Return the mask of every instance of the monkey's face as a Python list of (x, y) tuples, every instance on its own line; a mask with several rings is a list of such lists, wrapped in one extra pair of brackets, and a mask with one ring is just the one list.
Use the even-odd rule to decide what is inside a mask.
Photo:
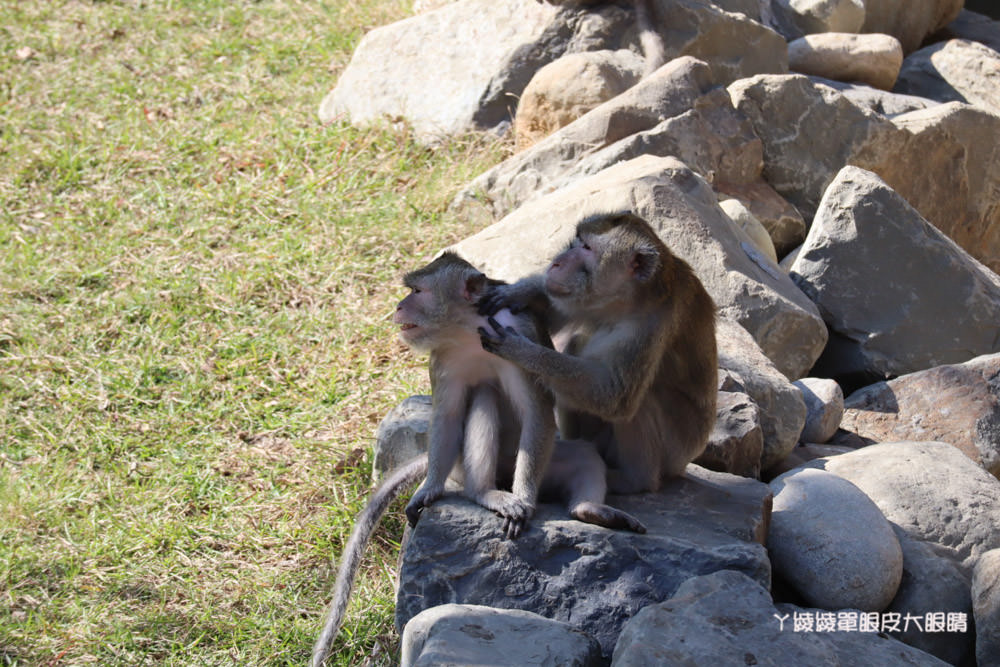
[(441, 305), (433, 289), (427, 285), (419, 283), (410, 284), (411, 292), (398, 303), (392, 322), (400, 325), (400, 338), (404, 343), (417, 350), (425, 350), (430, 348), (438, 333), (438, 327), (434, 324), (442, 320), (440, 313)]

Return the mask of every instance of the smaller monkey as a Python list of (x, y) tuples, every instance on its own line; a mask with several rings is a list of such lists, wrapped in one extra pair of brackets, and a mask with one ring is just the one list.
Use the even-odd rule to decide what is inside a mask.
[[(606, 492), (605, 464), (592, 442), (556, 440), (552, 398), (537, 381), (514, 364), (483, 350), (478, 332), (488, 321), (477, 313), (475, 304), (489, 288), (501, 286), (454, 253), (444, 253), (428, 265), (403, 277), (411, 292), (399, 303), (393, 320), (401, 326), (400, 338), (413, 349), (430, 352), (429, 371), (432, 389), (432, 410), (428, 451), (395, 471), (380, 485), (358, 518), (342, 555), (333, 596), (322, 631), (314, 647), (311, 666), (318, 667), (324, 662), (344, 617), (363, 550), (389, 504), (420, 477), (426, 477), (405, 508), (408, 522), (415, 526), (422, 510), (444, 495), (447, 481), (461, 485), (464, 495), (501, 516), (503, 531), (508, 538), (517, 538), (534, 512), (539, 495), (566, 500), (572, 517), (583, 522), (644, 533), (646, 528), (633, 516), (604, 504)], [(552, 343), (530, 313), (515, 314), (499, 309), (490, 320), (545, 347)], [(511, 491), (498, 489), (498, 480), (511, 487)]]

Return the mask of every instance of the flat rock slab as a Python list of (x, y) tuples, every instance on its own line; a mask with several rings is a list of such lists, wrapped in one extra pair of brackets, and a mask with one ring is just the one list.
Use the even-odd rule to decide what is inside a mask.
[(644, 606), (668, 599), (686, 578), (725, 569), (742, 572), (766, 588), (770, 583), (770, 566), (762, 542), (766, 533), (771, 497), (767, 486), (757, 481), (710, 471), (691, 464), (685, 476), (667, 483), (661, 493), (609, 498), (609, 503), (635, 515), (649, 529), (646, 535), (610, 530), (573, 521), (562, 506), (542, 505), (524, 535), (513, 541), (502, 538), (500, 518), (461, 498), (447, 497), (424, 511), (402, 554), (396, 616), (398, 629), (422, 610), (445, 603), (472, 603), (501, 608), (530, 610), (547, 618), (563, 621), (597, 639), (606, 657), (611, 655), (622, 625)]

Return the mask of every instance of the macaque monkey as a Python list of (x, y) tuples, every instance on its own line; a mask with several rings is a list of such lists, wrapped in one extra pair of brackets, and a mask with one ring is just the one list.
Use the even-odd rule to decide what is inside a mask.
[(542, 346), (495, 319), (480, 330), (483, 347), (538, 377), (555, 395), (561, 437), (586, 439), (597, 445), (607, 463), (608, 490), (621, 494), (658, 490), (663, 479), (683, 474), (686, 465), (703, 452), (716, 417), (717, 369), (714, 303), (689, 265), (672, 253), (645, 221), (632, 213), (596, 215), (579, 223), (574, 240), (550, 264), (544, 275), (532, 276), (512, 285), (494, 285), (478, 307), (483, 314), (528, 310), (545, 313), (560, 351)]
[[(319, 667), (326, 658), (343, 619), (362, 553), (390, 502), (421, 477), (426, 477), (405, 508), (408, 522), (415, 526), (422, 510), (444, 495), (447, 486), (460, 485), (463, 495), (499, 515), (507, 538), (517, 538), (535, 511), (539, 495), (566, 500), (571, 517), (584, 522), (643, 533), (646, 528), (631, 515), (604, 504), (606, 489), (605, 465), (593, 442), (556, 441), (552, 398), (539, 382), (514, 364), (483, 350), (478, 332), (488, 321), (477, 313), (475, 304), (490, 287), (500, 286), (454, 253), (445, 253), (426, 266), (403, 277), (411, 292), (398, 304), (394, 321), (401, 326), (400, 338), (415, 350), (429, 352), (432, 405), (428, 452), (403, 465), (381, 484), (358, 518), (342, 557), (332, 600), (322, 632), (315, 645), (311, 665)], [(528, 311), (516, 315), (499, 308), (491, 320), (538, 346), (552, 346), (540, 323)]]

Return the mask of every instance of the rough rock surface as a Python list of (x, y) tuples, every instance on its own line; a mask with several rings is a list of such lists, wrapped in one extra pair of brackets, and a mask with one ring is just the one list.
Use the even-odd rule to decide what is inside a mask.
[(839, 428), (844, 412), (844, 397), (840, 386), (833, 380), (822, 378), (803, 378), (793, 383), (802, 392), (807, 411), (806, 422), (800, 437), (801, 442), (817, 444), (823, 444), (830, 440)]
[(925, 221), (903, 198), (872, 173), (853, 167), (845, 167), (828, 189), (805, 242), (791, 268), (790, 277), (817, 305), (833, 334), (816, 367), (820, 374), (828, 374), (855, 387), (884, 377), (914, 372), (1000, 350), (1000, 279)]
[(773, 242), (766, 228), (740, 200), (733, 198), (719, 200), (719, 205), (736, 226), (749, 236), (755, 247), (777, 265), (777, 257)]
[(890, 119), (911, 112), (937, 106), (938, 102), (922, 97), (901, 94), (879, 89), (866, 85), (837, 81), (827, 78), (813, 75), (808, 78), (815, 84), (822, 85), (835, 89), (856, 106), (862, 109), (874, 112), (880, 116)]
[(411, 619), (403, 630), (400, 667), (437, 667), (443, 665), (499, 665), (548, 667), (555, 664), (571, 667), (598, 667), (602, 664), (600, 647), (594, 639), (564, 623), (521, 610), (502, 610), (484, 606), (446, 604), (427, 609)]
[(829, 32), (802, 37), (789, 43), (789, 68), (793, 71), (848, 82), (858, 82), (885, 90), (892, 90), (903, 62), (903, 52), (899, 40), (889, 35), (869, 34), (861, 35)]
[(852, 482), (871, 498), (889, 521), (897, 525), (913, 538), (923, 540), (934, 546), (936, 552), (954, 560), (968, 577), (981, 554), (1000, 546), (1000, 482), (946, 442), (897, 442), (874, 445), (845, 454), (811, 461), (806, 466), (827, 470)]
[[(934, 35), (935, 41), (946, 41), (950, 39), (963, 39), (980, 43), (1000, 52), (1000, 28), (997, 21), (981, 13), (981, 8), (970, 11), (972, 2), (967, 0), (965, 9), (961, 11), (957, 18), (940, 31)], [(995, 0), (982, 0), (994, 5), (1000, 14), (1000, 6), (995, 5)]]
[(767, 486), (757, 481), (709, 471), (690, 464), (685, 477), (669, 481), (659, 493), (608, 498), (611, 504), (635, 515), (649, 529), (646, 535), (614, 531), (570, 520), (564, 507), (542, 505), (525, 533), (516, 540), (503, 539), (500, 519), (481, 507), (455, 497), (445, 498), (424, 510), (405, 547), (401, 562), (396, 614), (397, 627), (402, 628), (416, 614), (435, 605), (450, 603), (473, 603), (508, 609), (524, 609), (567, 623), (597, 639), (605, 655), (610, 655), (622, 625), (642, 607), (669, 598), (687, 577), (722, 570), (737, 570), (766, 587), (770, 584), (770, 568), (762, 542), (766, 533), (771, 497)]
[(861, 0), (777, 0), (777, 6), (803, 34), (820, 33), (858, 33), (865, 19), (865, 6)]
[(866, 387), (851, 394), (846, 401), (843, 428), (865, 438), (880, 442), (907, 440), (940, 440), (953, 445), (992, 474), (1000, 478), (1000, 353), (976, 358), (962, 364), (941, 366)]
[(719, 317), (716, 324), (719, 366), (723, 374), (731, 376), (752, 399), (758, 407), (763, 437), (763, 448), (760, 461), (761, 469), (765, 469), (784, 459), (795, 446), (805, 421), (806, 411), (801, 392), (785, 377), (765, 355), (747, 331), (737, 323), (727, 318)]
[(972, 585), (973, 608), (976, 625), (976, 658), (979, 667), (994, 667), (1000, 664), (1000, 550), (992, 550), (982, 556), (975, 570)]
[(903, 569), (903, 554), (890, 525), (876, 505), (858, 488), (846, 480), (828, 472), (806, 468), (781, 475), (770, 483), (774, 496), (772, 516), (768, 538), (768, 549), (775, 575), (793, 586), (809, 605), (831, 610), (851, 608), (866, 611), (883, 611), (896, 595)]
[[(814, 631), (794, 631), (794, 613), (816, 621), (832, 616), (835, 626), (840, 617), (837, 612), (803, 609), (789, 605), (774, 605), (767, 590), (741, 573), (725, 571), (688, 579), (670, 600), (646, 607), (626, 625), (612, 661), (612, 667), (646, 667), (654, 665), (802, 665), (834, 667), (840, 665), (913, 665), (942, 666), (946, 664), (934, 657), (871, 631)], [(847, 610), (844, 617), (858, 619), (858, 612)]]
[(975, 105), (1000, 115), (1000, 53), (991, 48), (972, 41), (962, 40), (951, 40), (946, 42), (931, 45), (913, 53), (903, 62), (894, 91), (900, 93), (920, 96), (943, 102), (957, 101)]
[(678, 160), (647, 155), (617, 165), (522, 206), (502, 220), (458, 244), (455, 249), (491, 276), (512, 281), (542, 270), (573, 235), (577, 222), (587, 215), (599, 212), (630, 210), (649, 222), (673, 252), (691, 264), (723, 314), (739, 321), (752, 334), (770, 360), (788, 377), (801, 377), (812, 364), (825, 342), (827, 332), (812, 304), (776, 265), (759, 253), (748, 238), (734, 229), (707, 183)]
[(716, 421), (705, 450), (694, 462), (711, 470), (730, 473), (747, 477), (759, 478), (764, 438), (760, 420), (760, 410), (752, 398), (742, 391), (719, 391), (718, 396)]
[[(754, 77), (734, 83), (728, 88), (738, 109), (751, 120), (755, 134), (763, 141), (764, 177), (778, 192), (795, 204), (806, 218), (813, 216), (825, 190), (843, 166), (851, 164), (876, 173), (907, 200), (921, 215), (984, 264), (996, 270), (1000, 267), (1000, 212), (991, 193), (1000, 188), (1000, 148), (994, 138), (1000, 133), (1000, 116), (966, 105), (951, 102), (889, 118), (854, 103), (846, 95), (799, 75)], [(913, 164), (923, 165), (914, 171)]]
[(632, 51), (623, 49), (615, 51), (607, 50), (569, 54), (558, 59), (541, 68), (529, 82), (519, 99), (514, 125), (517, 151), (522, 151), (603, 103), (630, 88), (641, 79), (643, 71), (643, 59)]

